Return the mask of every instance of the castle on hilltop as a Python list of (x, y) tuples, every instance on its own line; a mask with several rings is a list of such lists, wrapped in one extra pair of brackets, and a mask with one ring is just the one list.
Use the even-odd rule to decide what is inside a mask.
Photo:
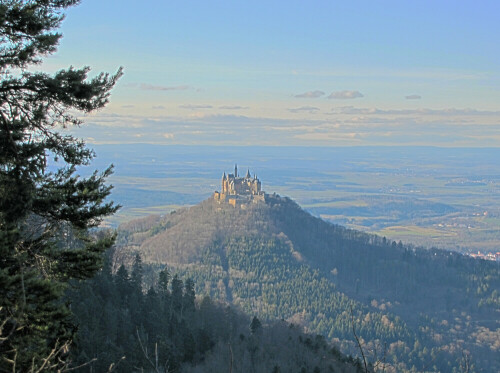
[(214, 199), (219, 203), (227, 203), (235, 207), (239, 205), (243, 206), (250, 202), (256, 203), (261, 202), (265, 202), (265, 194), (261, 189), (261, 183), (255, 174), (252, 178), (249, 169), (244, 177), (239, 177), (237, 165), (235, 165), (234, 174), (228, 174), (224, 173), (222, 177), (222, 187), (221, 192), (216, 191), (214, 194)]

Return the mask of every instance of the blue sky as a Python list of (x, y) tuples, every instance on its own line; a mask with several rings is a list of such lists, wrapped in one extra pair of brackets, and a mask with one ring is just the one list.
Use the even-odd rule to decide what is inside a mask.
[(80, 5), (69, 10), (62, 28), (64, 36), (58, 52), (44, 62), (43, 68), (51, 71), (68, 66), (90, 65), (94, 71), (114, 71), (120, 66), (124, 66), (125, 74), (113, 91), (110, 105), (104, 110), (85, 118), (86, 124), (77, 133), (91, 142), (102, 143), (146, 142), (167, 144), (302, 145), (388, 145), (497, 146), (500, 142), (500, 21), (500, 1), (175, 1), (83, 0)]

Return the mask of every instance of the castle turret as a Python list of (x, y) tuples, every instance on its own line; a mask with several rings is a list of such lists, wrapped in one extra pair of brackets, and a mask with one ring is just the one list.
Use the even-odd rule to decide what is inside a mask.
[(238, 177), (237, 166), (237, 164), (235, 164), (235, 171), (234, 176), (235, 178)]
[(245, 177), (246, 179), (250, 179), (251, 177), (249, 169), (248, 169)]
[(226, 193), (227, 192), (226, 181), (227, 177), (225, 171), (222, 177), (222, 187), (221, 191), (222, 193)]

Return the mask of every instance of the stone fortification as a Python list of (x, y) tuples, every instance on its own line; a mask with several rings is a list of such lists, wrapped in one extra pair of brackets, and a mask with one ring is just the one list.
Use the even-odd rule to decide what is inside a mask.
[(224, 173), (222, 177), (221, 187), (221, 191), (216, 191), (214, 194), (214, 199), (219, 203), (227, 203), (235, 207), (238, 205), (242, 207), (249, 203), (265, 202), (266, 198), (266, 194), (261, 189), (261, 183), (257, 176), (251, 176), (249, 171), (249, 169), (244, 177), (239, 177), (238, 172), (237, 165), (235, 165), (234, 174), (228, 174)]

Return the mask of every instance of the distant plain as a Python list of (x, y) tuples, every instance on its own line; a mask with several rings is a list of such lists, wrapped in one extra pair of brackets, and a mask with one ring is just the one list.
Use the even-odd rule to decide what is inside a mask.
[(233, 172), (236, 162), (241, 176), (249, 169), (252, 175), (257, 174), (265, 191), (290, 197), (311, 213), (331, 222), (416, 245), (445, 248), (465, 252), (500, 252), (500, 148), (380, 147), (255, 147), (167, 146), (143, 144), (128, 145), (95, 145), (96, 158), (91, 168), (101, 168), (111, 163), (116, 164), (115, 173), (109, 180), (114, 186), (112, 199), (123, 206), (119, 212), (107, 221), (108, 225), (115, 226), (130, 219), (151, 214), (164, 214), (184, 206), (193, 205), (211, 196), (214, 191), (220, 189), (220, 181), (223, 172)]

